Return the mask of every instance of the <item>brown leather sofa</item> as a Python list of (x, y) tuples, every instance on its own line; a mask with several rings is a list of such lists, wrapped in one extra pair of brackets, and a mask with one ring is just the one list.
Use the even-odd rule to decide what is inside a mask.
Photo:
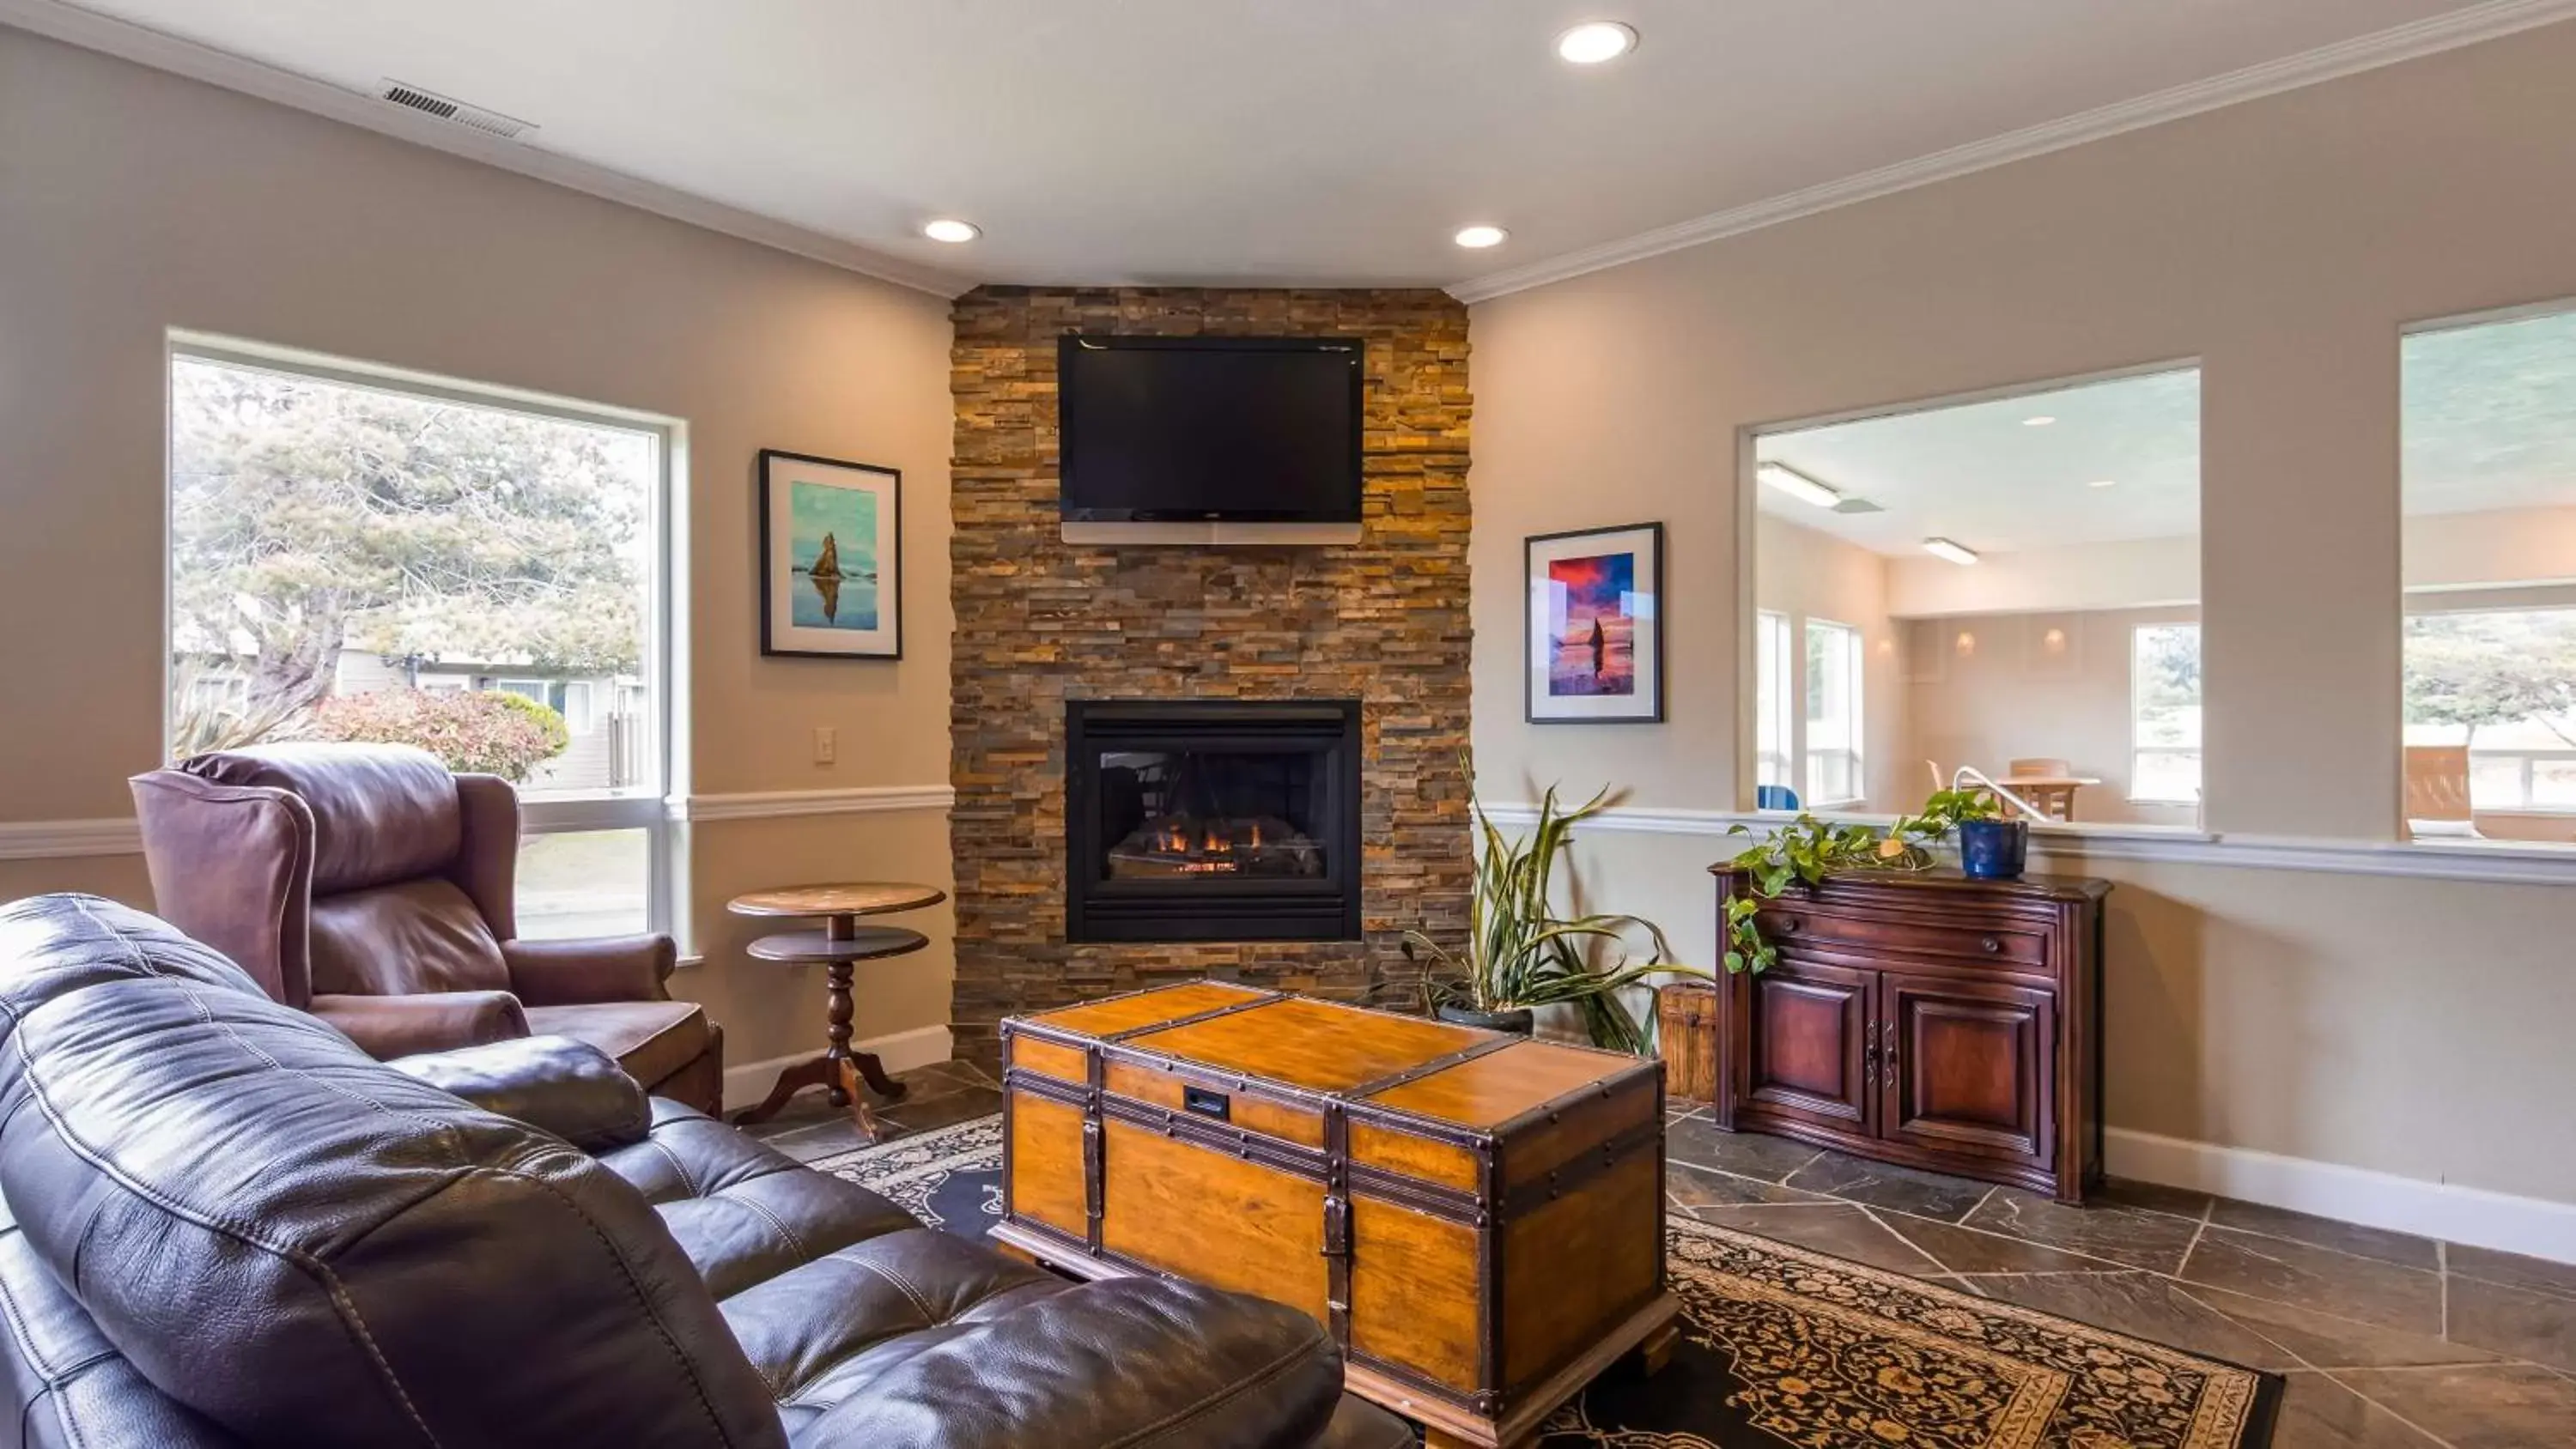
[(723, 1034), (696, 1004), (671, 1000), (665, 982), (676, 961), (671, 938), (657, 934), (572, 941), (519, 939), (514, 905), (520, 817), (515, 789), (495, 776), (451, 773), (427, 752), (400, 746), (300, 742), (205, 754), (132, 780), (148, 869), (161, 916), (246, 969), (272, 998), (326, 1019), (377, 1058), (389, 1058), (549, 1032), (588, 1041), (619, 1061), (647, 1090), (711, 1112), (720, 1108)]
[(386, 1065), (325, 1025), (273, 1001), (235, 965), (142, 913), (91, 897), (50, 895), (0, 908), (0, 1374), (12, 1397), (0, 1445), (241, 1449), (245, 1446), (732, 1447), (747, 1449), (1396, 1449), (1413, 1441), (1401, 1422), (1344, 1395), (1333, 1342), (1311, 1318), (1263, 1301), (1160, 1278), (1074, 1285), (919, 1223), (875, 1193), (801, 1166), (690, 1108), (653, 1100), (595, 1049), (545, 1036)]

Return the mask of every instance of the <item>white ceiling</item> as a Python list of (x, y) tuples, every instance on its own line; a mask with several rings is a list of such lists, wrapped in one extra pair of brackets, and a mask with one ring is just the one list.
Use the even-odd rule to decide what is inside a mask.
[[(1833, 513), (1766, 485), (1757, 489), (1760, 510), (1894, 557), (1916, 556), (1925, 536), (1947, 537), (1982, 552), (2005, 553), (2060, 546), (2191, 535), (2199, 530), (2199, 374), (2186, 369), (1766, 435), (1756, 441), (1757, 460), (1783, 463), (1820, 483), (1880, 505), (1882, 513)], [(2408, 516), (2576, 506), (2576, 308), (2410, 335), (2401, 344), (2402, 509)], [(2038, 415), (2056, 419), (2042, 428), (2025, 424)]]
[[(2047, 547), (2186, 535), (2197, 532), (2200, 489), (2199, 373), (2182, 370), (1769, 435), (1757, 440), (1757, 459), (1784, 464), (1818, 482), (1880, 505), (1882, 513), (1829, 512), (1767, 485), (1758, 489), (1761, 510), (1893, 557), (1919, 556), (1924, 537), (1943, 536), (1978, 551), (2001, 553)], [(2046, 426), (2028, 426), (2034, 416), (2056, 419)]]
[[(1672, 245), (1761, 206), (1965, 146), (1987, 161), (2576, 11), (2541, 0), (1608, 0), (580, 0), (82, 0), (81, 8), (339, 87), (372, 92), (389, 77), (537, 123), (530, 144), (555, 157), (621, 174), (884, 259), (913, 281), (1427, 284), (1477, 291), (1665, 229)], [(1555, 60), (1550, 38), (1573, 20), (1626, 19), (1644, 38), (1631, 57), (1588, 71)], [(52, 0), (0, 0), (0, 17), (130, 54), (148, 51)], [(919, 239), (918, 224), (939, 214), (977, 221), (985, 237), (961, 249)], [(1503, 248), (1468, 254), (1448, 239), (1471, 221), (1510, 228)], [(1995, 140), (2108, 107), (2119, 111), (2000, 147)]]

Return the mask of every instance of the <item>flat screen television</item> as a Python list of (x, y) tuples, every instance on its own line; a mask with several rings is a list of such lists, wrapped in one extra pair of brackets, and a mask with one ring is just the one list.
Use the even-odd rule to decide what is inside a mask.
[(1357, 523), (1361, 516), (1363, 342), (1348, 338), (1235, 338), (1066, 335), (1060, 339), (1058, 363), (1062, 516), (1068, 522), (1242, 522)]

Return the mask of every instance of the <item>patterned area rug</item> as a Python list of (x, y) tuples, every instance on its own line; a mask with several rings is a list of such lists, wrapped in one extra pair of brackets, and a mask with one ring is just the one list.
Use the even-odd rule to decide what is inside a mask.
[[(1677, 1217), (1668, 1224), (1668, 1271), (1685, 1306), (1686, 1330), (1668, 1368), (1649, 1378), (1614, 1371), (1549, 1420), (1540, 1441), (1553, 1449), (1842, 1449), (2132, 1449), (2259, 1449), (2268, 1444), (2281, 1386), (2277, 1377), (1733, 1231)], [(815, 1165), (880, 1192), (944, 1231), (980, 1239), (1001, 1214), (1001, 1126), (996, 1115), (824, 1160)]]

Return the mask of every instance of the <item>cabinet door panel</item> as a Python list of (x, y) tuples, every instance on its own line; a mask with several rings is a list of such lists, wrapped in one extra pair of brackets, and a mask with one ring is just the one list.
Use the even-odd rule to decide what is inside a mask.
[(2049, 1166), (2053, 1158), (2054, 1002), (2050, 993), (2025, 988), (1887, 972), (1881, 977), (1880, 1039), (1885, 1090), (1882, 1136), (1936, 1150), (1963, 1151)]
[(1873, 973), (1787, 959), (1749, 980), (1748, 1101), (1772, 1111), (1851, 1129), (1864, 1128), (1872, 1116), (1863, 1044), (1869, 1033)]

